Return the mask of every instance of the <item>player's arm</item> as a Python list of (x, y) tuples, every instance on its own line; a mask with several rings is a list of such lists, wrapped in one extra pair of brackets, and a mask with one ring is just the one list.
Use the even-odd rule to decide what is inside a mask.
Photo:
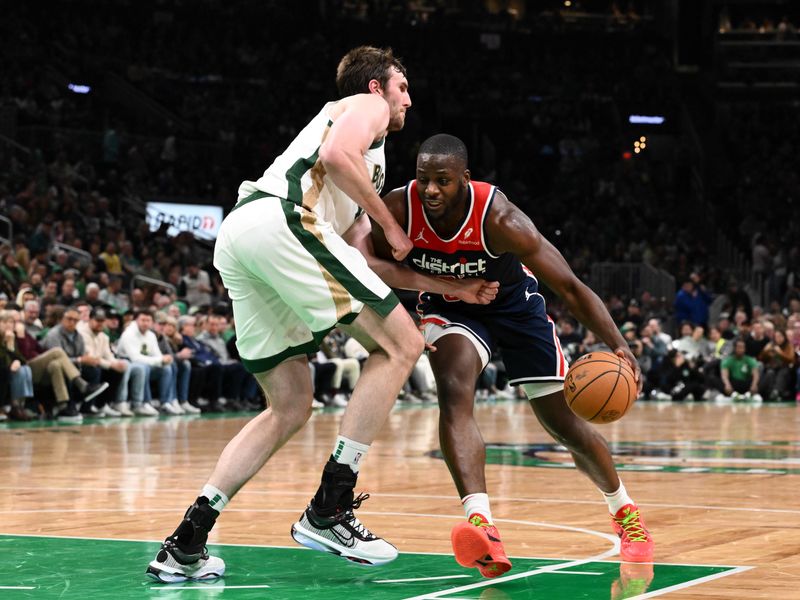
[(619, 356), (627, 360), (633, 369), (641, 391), (640, 369), (636, 360), (600, 298), (576, 276), (562, 255), (539, 231), (528, 217), (508, 200), (502, 192), (497, 191), (486, 225), (488, 243), (492, 252), (498, 254), (507, 252), (513, 254), (556, 294), (562, 299), (572, 314), (585, 326), (592, 331)]
[(332, 181), (384, 228), (394, 257), (399, 260), (403, 259), (413, 246), (411, 242), (389, 212), (374, 187), (364, 162), (364, 156), (375, 139), (385, 134), (389, 121), (390, 112), (388, 103), (379, 96), (372, 94), (359, 94), (348, 99), (345, 109), (335, 119), (319, 151), (319, 158)]
[[(468, 303), (487, 304), (495, 298), (499, 286), (498, 282), (487, 282), (482, 279), (448, 280), (438, 278), (420, 273), (394, 260), (391, 248), (380, 225), (374, 221), (370, 222), (366, 215), (362, 215), (345, 233), (343, 237), (347, 243), (355, 247), (364, 255), (370, 268), (384, 281), (393, 288), (453, 295)], [(405, 226), (404, 190), (400, 188), (391, 192), (384, 198), (387, 208), (401, 226)]]

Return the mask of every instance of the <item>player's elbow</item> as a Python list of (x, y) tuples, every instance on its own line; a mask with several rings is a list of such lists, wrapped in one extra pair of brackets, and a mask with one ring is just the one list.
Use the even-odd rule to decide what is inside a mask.
[(582, 302), (584, 295), (592, 292), (582, 282), (575, 277), (564, 280), (559, 286), (557, 290), (554, 290), (562, 299), (569, 306), (573, 304), (579, 304)]
[(348, 161), (348, 157), (346, 152), (341, 146), (334, 144), (323, 144), (320, 148), (318, 157), (327, 172), (338, 171), (345, 167)]

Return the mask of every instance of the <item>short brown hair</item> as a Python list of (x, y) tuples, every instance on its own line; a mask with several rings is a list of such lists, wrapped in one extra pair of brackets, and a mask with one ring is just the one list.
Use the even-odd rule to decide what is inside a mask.
[(391, 48), (378, 48), (370, 46), (360, 46), (349, 51), (341, 60), (337, 68), (336, 82), (340, 97), (344, 97), (360, 93), (369, 93), (369, 82), (374, 79), (378, 81), (384, 90), (391, 76), (390, 70), (395, 69), (405, 76), (407, 71), (399, 59), (394, 56)]

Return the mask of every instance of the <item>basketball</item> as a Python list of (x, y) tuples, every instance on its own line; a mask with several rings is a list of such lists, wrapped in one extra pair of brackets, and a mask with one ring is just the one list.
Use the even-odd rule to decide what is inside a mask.
[(637, 386), (632, 369), (625, 360), (610, 352), (592, 352), (578, 359), (569, 369), (566, 378), (564, 388), (566, 402), (574, 413), (587, 421), (594, 423), (609, 423), (620, 419), (634, 403), (637, 395)]

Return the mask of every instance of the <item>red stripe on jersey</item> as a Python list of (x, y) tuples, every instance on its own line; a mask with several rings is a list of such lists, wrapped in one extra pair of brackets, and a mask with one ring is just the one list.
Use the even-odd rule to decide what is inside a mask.
[(560, 341), (557, 335), (555, 323), (548, 314), (548, 320), (551, 324), (553, 330), (553, 334), (554, 342), (557, 352), (558, 357), (557, 360), (558, 364), (557, 369), (557, 377), (565, 377), (566, 371), (566, 363)]
[(445, 326), (450, 324), (450, 322), (438, 317), (430, 316), (422, 319), (421, 322), (422, 325), (429, 324), (433, 324), (441, 326)]
[(429, 222), (425, 214), (422, 202), (417, 189), (417, 183), (415, 179), (409, 183), (407, 189), (407, 201), (409, 220), (407, 227), (408, 235), (416, 247), (451, 254), (458, 252), (471, 251), (486, 252), (483, 241), (482, 221), (487, 202), (493, 197), (495, 187), (488, 183), (473, 181), (469, 183), (469, 204), (467, 216), (456, 234), (448, 239), (441, 238), (435, 231)]

